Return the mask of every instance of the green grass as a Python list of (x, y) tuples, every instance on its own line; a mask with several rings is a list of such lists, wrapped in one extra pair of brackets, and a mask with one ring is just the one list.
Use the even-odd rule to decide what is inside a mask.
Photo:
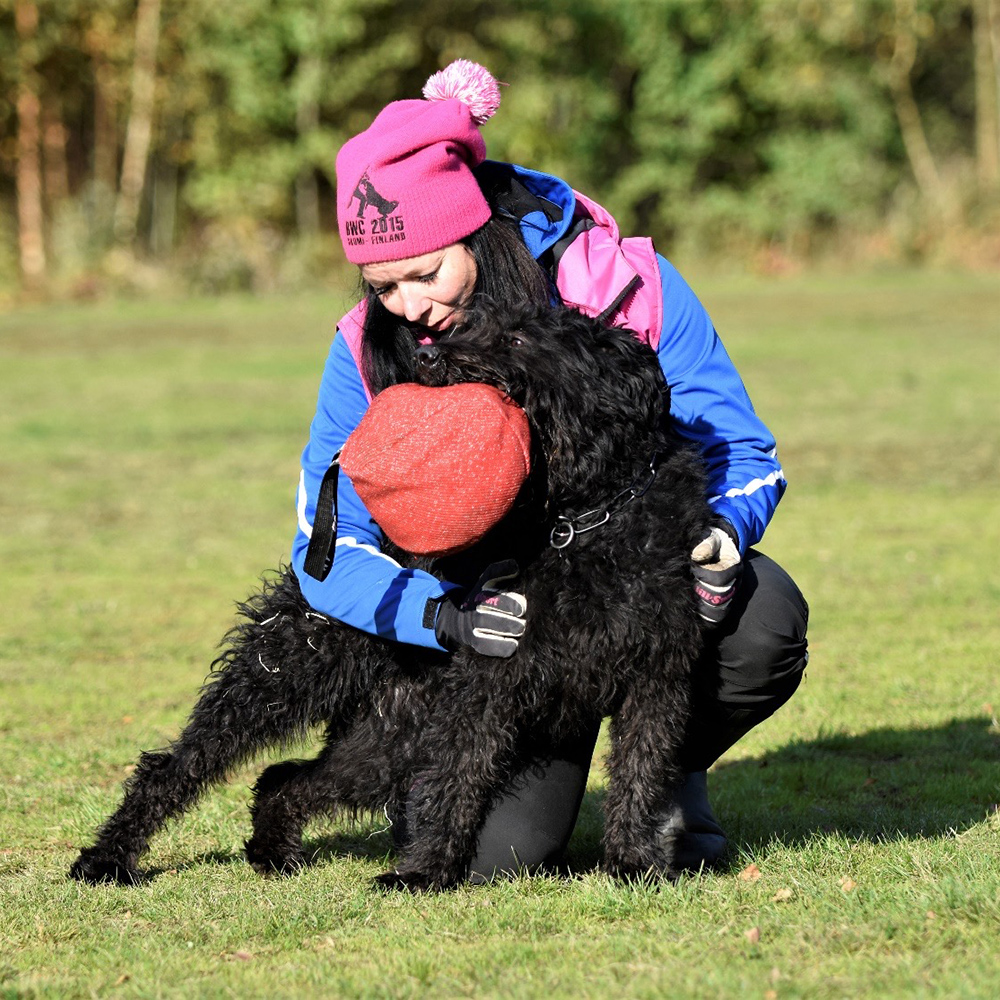
[(85, 888), (64, 878), (70, 860), (111, 808), (139, 749), (161, 746), (182, 724), (236, 601), (289, 550), (298, 465), (325, 351), (342, 302), (334, 297), (48, 307), (0, 317), (0, 995), (4, 997), (581, 997), (994, 997), (1000, 972), (1000, 726), (1000, 603), (998, 491), (1000, 484), (1000, 280), (942, 274), (697, 282), (761, 412), (778, 436), (791, 487), (764, 547), (793, 573), (812, 603), (812, 662), (793, 702), (724, 757), (710, 777), (713, 802), (734, 843), (730, 869), (673, 886), (621, 886), (597, 874), (602, 776), (596, 767), (570, 857), (578, 878), (521, 880), (426, 898), (380, 896), (367, 887), (389, 861), (389, 840), (378, 821), (316, 825), (306, 833), (317, 864), (290, 881), (261, 881), (240, 859), (249, 789), (258, 763), (157, 838), (147, 862), (161, 874), (142, 889)]

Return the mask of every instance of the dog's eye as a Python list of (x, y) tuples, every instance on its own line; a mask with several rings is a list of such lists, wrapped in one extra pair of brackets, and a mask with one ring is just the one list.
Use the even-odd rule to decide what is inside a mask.
[(523, 346), (524, 342), (522, 338), (517, 334), (512, 334), (509, 338), (509, 346), (516, 348)]

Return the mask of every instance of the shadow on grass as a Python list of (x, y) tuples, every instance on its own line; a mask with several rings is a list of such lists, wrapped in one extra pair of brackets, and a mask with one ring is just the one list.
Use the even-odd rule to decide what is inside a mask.
[[(306, 868), (331, 861), (344, 862), (366, 860), (385, 863), (386, 868), (390, 866), (395, 856), (388, 833), (383, 833), (379, 826), (368, 827), (360, 820), (353, 824), (356, 828), (346, 832), (320, 833), (314, 836), (307, 831), (304, 843), (306, 859)], [(204, 865), (232, 865), (247, 864), (245, 854), (241, 851), (210, 850), (201, 852), (182, 862), (169, 867), (162, 866), (152, 867), (143, 870), (138, 884), (146, 884), (166, 874), (173, 874), (197, 869)], [(247, 827), (247, 837), (251, 833)], [(278, 878), (283, 876), (267, 876)]]
[[(794, 847), (831, 834), (872, 842), (949, 836), (985, 819), (1000, 802), (1000, 729), (987, 717), (970, 717), (923, 729), (880, 729), (857, 735), (832, 735), (790, 744), (758, 758), (719, 763), (709, 775), (711, 803), (732, 844), (758, 855), (774, 842)], [(570, 850), (570, 865), (582, 871), (598, 861), (604, 791), (588, 791)]]
[[(949, 836), (983, 820), (1000, 803), (1000, 729), (988, 718), (974, 716), (927, 729), (880, 729), (857, 735), (832, 735), (788, 745), (760, 757), (719, 763), (709, 776), (712, 805), (732, 844), (759, 856), (771, 845), (801, 846), (830, 834), (874, 842)], [(339, 860), (363, 860), (391, 864), (395, 853), (383, 816), (337, 821), (331, 827), (306, 830), (305, 851), (310, 864)], [(600, 862), (605, 790), (598, 788), (587, 791), (567, 854), (567, 869), (576, 872), (593, 870)], [(239, 863), (242, 853), (214, 851), (203, 854), (176, 870), (206, 863)], [(731, 851), (730, 867), (739, 864)]]

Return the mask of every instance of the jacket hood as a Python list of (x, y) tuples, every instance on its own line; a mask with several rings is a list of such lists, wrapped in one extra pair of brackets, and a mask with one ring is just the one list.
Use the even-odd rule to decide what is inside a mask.
[(575, 193), (566, 182), (557, 177), (512, 164), (486, 160), (474, 172), (486, 198), (498, 211), (518, 220), (525, 245), (536, 259), (554, 246), (572, 227), (577, 201)]

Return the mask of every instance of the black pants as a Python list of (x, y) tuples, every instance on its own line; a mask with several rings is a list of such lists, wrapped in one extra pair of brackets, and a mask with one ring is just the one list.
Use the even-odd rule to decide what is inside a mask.
[[(776, 562), (752, 549), (746, 554), (741, 585), (726, 619), (712, 635), (696, 670), (692, 720), (685, 742), (684, 768), (689, 772), (706, 769), (745, 734), (776, 711), (796, 691), (807, 661), (807, 604), (794, 582)], [(536, 868), (553, 862), (563, 852), (572, 833), (581, 804), (598, 733), (596, 729), (571, 744), (554, 748), (552, 759), (524, 772), (486, 819), (472, 872), (485, 874)]]

